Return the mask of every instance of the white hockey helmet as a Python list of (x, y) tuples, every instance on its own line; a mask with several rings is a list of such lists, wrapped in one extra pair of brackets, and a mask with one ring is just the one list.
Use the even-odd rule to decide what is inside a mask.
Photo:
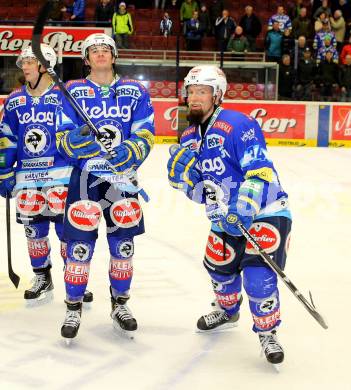
[(220, 90), (222, 92), (221, 97), (221, 102), (227, 89), (227, 82), (226, 77), (224, 73), (221, 69), (214, 65), (200, 65), (191, 69), (187, 75), (184, 80), (184, 87), (186, 92), (188, 86), (193, 85), (205, 85), (209, 86), (213, 88), (213, 96), (217, 96)]
[[(45, 59), (49, 62), (51, 68), (55, 66), (57, 61), (57, 57), (55, 52), (53, 48), (46, 44), (42, 43), (40, 44), (41, 52), (42, 52)], [(20, 68), (22, 69), (22, 63), (23, 59), (28, 58), (32, 58), (36, 59), (36, 57), (34, 54), (31, 45), (23, 50), (19, 56), (16, 61), (16, 65)]]
[(115, 58), (117, 57), (117, 50), (115, 42), (111, 37), (103, 33), (96, 33), (89, 35), (84, 41), (82, 47), (81, 54), (83, 59), (87, 59), (87, 52), (89, 47), (95, 45), (103, 45), (103, 44), (107, 45), (111, 47), (112, 53)]

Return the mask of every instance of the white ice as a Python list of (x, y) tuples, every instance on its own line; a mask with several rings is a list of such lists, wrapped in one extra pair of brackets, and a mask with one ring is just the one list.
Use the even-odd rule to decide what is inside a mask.
[(14, 270), (21, 276), (20, 288), (16, 291), (7, 278), (6, 255), (5, 201), (0, 199), (1, 254), (0, 261), (0, 389), (108, 389), (149, 390), (227, 389), (342, 390), (351, 389), (350, 379), (351, 265), (350, 247), (351, 195), (351, 149), (295, 148), (271, 148), (270, 153), (285, 188), (289, 194), (294, 218), (293, 231), (286, 271), (288, 275), (306, 297), (311, 289), (316, 304), (328, 320), (329, 330), (322, 329), (284, 285), (280, 283), (283, 321), (279, 331), (279, 338), (284, 347), (286, 357), (279, 374), (259, 356), (260, 350), (257, 336), (251, 330), (252, 323), (246, 296), (242, 307), (239, 327), (219, 334), (197, 334), (195, 328), (197, 318), (211, 310), (210, 303), (213, 297), (208, 276), (202, 266), (202, 259), (209, 226), (201, 206), (194, 204), (168, 186), (165, 166), (168, 155), (168, 145), (157, 145), (150, 158), (141, 169), (140, 181), (152, 198), (152, 202), (143, 205), (147, 232), (136, 239), (136, 251), (134, 259), (134, 277), (129, 304), (140, 325), (134, 340), (124, 339), (114, 333), (111, 322), (107, 272), (109, 255), (102, 225), (91, 269), (89, 287), (95, 294), (91, 309), (84, 309), (79, 335), (69, 348), (60, 337), (60, 328), (65, 312), (62, 266), (57, 239), (51, 229), (54, 290), (54, 301), (44, 306), (30, 309), (24, 307), (23, 290), (28, 287), (32, 274), (27, 254), (23, 227), (13, 222), (12, 226)]

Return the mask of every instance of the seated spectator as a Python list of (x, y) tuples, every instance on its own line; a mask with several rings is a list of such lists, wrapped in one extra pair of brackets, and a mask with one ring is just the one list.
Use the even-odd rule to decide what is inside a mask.
[(323, 25), (327, 24), (329, 29), (331, 28), (329, 19), (326, 14), (327, 13), (323, 13), (325, 12), (321, 13), (315, 22), (314, 27), (315, 33), (316, 33), (320, 32), (323, 28)]
[(203, 32), (201, 28), (200, 23), (198, 19), (198, 11), (193, 11), (193, 14), (191, 19), (186, 22), (185, 32), (186, 44), (186, 49), (189, 51), (200, 51), (201, 49), (202, 40), (203, 36)]
[(224, 1), (222, 0), (211, 0), (208, 8), (209, 10), (210, 19), (211, 27), (211, 34), (214, 35), (215, 35), (216, 31), (215, 30), (215, 25), (217, 18), (221, 17), (222, 13), (222, 12), (224, 9)]
[(313, 31), (312, 30), (312, 25), (311, 21), (307, 16), (307, 10), (304, 6), (300, 9), (300, 13), (298, 17), (293, 20), (292, 25), (293, 36), (296, 40), (299, 36), (303, 35), (308, 39), (312, 38)]
[(163, 17), (160, 23), (160, 34), (166, 37), (172, 34), (172, 20), (171, 20), (169, 15), (168, 12), (165, 12)]
[(351, 37), (350, 37), (348, 42), (342, 49), (340, 56), (340, 60), (341, 64), (346, 64), (346, 57), (349, 53), (351, 56)]
[(243, 34), (243, 30), (241, 26), (237, 26), (235, 30), (235, 32), (231, 37), (228, 43), (227, 50), (228, 51), (232, 52), (232, 59), (235, 60), (244, 60), (243, 54), (248, 52), (249, 47), (249, 43), (247, 39)]
[(333, 53), (333, 58), (336, 63), (338, 60), (338, 53), (336, 49), (336, 40), (335, 35), (328, 27), (327, 22), (326, 24), (324, 20), (323, 28), (320, 32), (316, 34), (313, 43), (313, 47), (316, 51), (316, 60), (318, 65), (322, 59), (324, 60), (326, 52), (329, 51)]
[(351, 7), (350, 2), (349, 2), (346, 0), (339, 0), (338, 3), (338, 5), (331, 11), (334, 11), (338, 9), (341, 11), (343, 16), (346, 23), (350, 22), (351, 16)]
[(252, 52), (256, 51), (256, 40), (262, 30), (262, 26), (260, 21), (258, 17), (253, 13), (253, 7), (249, 5), (245, 7), (245, 15), (241, 19), (239, 24), (243, 29), (243, 35), (247, 38), (249, 45), (249, 51)]
[(270, 31), (273, 27), (273, 23), (277, 21), (279, 24), (279, 28), (282, 33), (287, 29), (291, 29), (292, 27), (291, 21), (288, 15), (285, 14), (285, 10), (283, 6), (278, 6), (277, 9), (277, 13), (271, 17), (270, 18), (268, 22), (268, 28)]
[(167, 0), (166, 3), (165, 9), (170, 10), (168, 11), (173, 10), (179, 10), (181, 5), (180, 4), (180, 0)]
[(295, 45), (295, 41), (293, 37), (291, 35), (291, 29), (288, 29), (284, 30), (282, 42), (282, 54), (287, 54), (291, 57), (289, 58), (293, 58), (293, 56)]
[(222, 12), (222, 16), (217, 18), (215, 24), (216, 35), (218, 47), (218, 50), (222, 52), (222, 51), (226, 51), (230, 37), (234, 33), (236, 26), (236, 24), (234, 20), (230, 15), (228, 10), (224, 9)]
[(340, 73), (340, 79), (341, 93), (342, 97), (341, 100), (350, 102), (351, 100), (351, 54), (347, 54), (345, 58), (345, 64), (341, 66)]
[(194, 11), (198, 11), (198, 5), (196, 1), (190, 0), (184, 0), (182, 4), (180, 10), (180, 19), (181, 23), (183, 26), (183, 30), (185, 33), (185, 26), (187, 21), (191, 19)]
[(112, 28), (116, 43), (117, 48), (128, 49), (129, 47), (129, 37), (133, 32), (133, 26), (131, 14), (126, 10), (126, 2), (120, 2), (117, 11), (113, 14), (112, 21)]
[(70, 19), (70, 20), (75, 21), (84, 21), (85, 19), (85, 9), (86, 7), (85, 0), (75, 0), (71, 6), (64, 7), (60, 10), (63, 12), (67, 12), (71, 14)]
[(95, 11), (95, 20), (99, 22), (97, 25), (110, 25), (112, 20), (112, 17), (114, 12), (114, 8), (113, 3), (109, 0), (101, 0), (97, 3)]
[(306, 48), (308, 48), (305, 36), (302, 35), (298, 37), (297, 42), (297, 64), (303, 57), (304, 59), (304, 52)]
[(299, 59), (297, 70), (297, 84), (295, 92), (295, 96), (296, 100), (312, 100), (312, 92), (314, 85), (315, 78), (317, 73), (317, 68), (315, 60), (312, 57), (312, 53), (310, 48), (306, 47), (303, 53), (303, 58)]
[(59, 1), (52, 2), (52, 7), (49, 14), (48, 15), (48, 21), (62, 21), (63, 17), (63, 13), (62, 9), (64, 8), (64, 2), (63, 0), (59, 0)]
[(321, 96), (321, 100), (329, 101), (333, 99), (337, 90), (339, 82), (339, 68), (337, 64), (333, 60), (333, 53), (327, 50), (325, 58), (320, 64), (318, 68), (318, 75), (319, 85), (321, 89), (320, 92)]
[(346, 26), (345, 21), (340, 10), (336, 10), (334, 13), (334, 17), (331, 17), (330, 20), (331, 28), (335, 35), (337, 44), (337, 49), (340, 54), (340, 52), (344, 41), (346, 29)]
[(199, 17), (199, 21), (201, 26), (202, 32), (203, 30), (204, 35), (208, 36), (212, 34), (211, 24), (210, 17), (209, 13), (205, 4), (202, 4), (200, 8)]
[(288, 14), (291, 20), (293, 20), (299, 17), (301, 12), (301, 9), (304, 8), (303, 1), (304, 0), (295, 0), (295, 5), (294, 5), (291, 7), (290, 8)]
[(313, 17), (316, 21), (317, 20), (321, 13), (325, 13), (327, 17), (330, 17), (331, 15), (331, 10), (328, 5), (328, 0), (323, 0), (322, 3), (322, 5), (314, 12)]
[(279, 68), (279, 73), (278, 94), (280, 100), (288, 100), (292, 99), (293, 91), (293, 86), (295, 85), (296, 75), (295, 71), (291, 63), (291, 57), (287, 54), (282, 55), (282, 62)]
[(267, 57), (267, 61), (277, 62), (279, 63), (281, 59), (282, 53), (282, 42), (283, 36), (280, 30), (278, 21), (274, 21), (273, 23), (272, 30), (269, 30), (266, 35), (265, 41), (265, 45)]

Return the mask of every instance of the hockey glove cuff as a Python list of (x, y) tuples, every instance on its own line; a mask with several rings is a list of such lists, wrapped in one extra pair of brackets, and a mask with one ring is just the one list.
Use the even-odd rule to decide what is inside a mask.
[(8, 195), (11, 199), (13, 189), (16, 183), (15, 173), (13, 168), (6, 168), (4, 169), (0, 169), (0, 196), (4, 197), (5, 199)]

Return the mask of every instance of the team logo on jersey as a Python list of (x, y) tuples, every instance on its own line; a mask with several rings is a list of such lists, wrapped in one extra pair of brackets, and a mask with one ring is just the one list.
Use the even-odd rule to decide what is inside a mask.
[(74, 98), (95, 98), (95, 92), (93, 88), (88, 86), (79, 86), (81, 87), (76, 87), (71, 90), (71, 93)]
[(102, 215), (102, 209), (99, 203), (87, 200), (82, 200), (73, 203), (69, 208), (67, 214), (70, 224), (74, 227), (79, 230), (86, 231), (91, 231), (96, 230), (100, 222)]
[(33, 216), (41, 214), (44, 210), (46, 206), (46, 198), (45, 194), (39, 191), (35, 190), (31, 190), (22, 190), (17, 193), (16, 198), (16, 207), (19, 213), (26, 216)]
[(53, 166), (54, 162), (54, 157), (42, 157), (40, 158), (36, 158), (32, 159), (22, 160), (22, 168), (25, 169), (40, 169), (49, 168)]
[(141, 93), (138, 87), (136, 86), (130, 85), (132, 86), (120, 86), (116, 88), (116, 93), (117, 97), (119, 97), (128, 96), (132, 98), (137, 99), (141, 96)]
[(102, 136), (98, 138), (103, 140), (103, 145), (107, 144), (107, 148), (114, 148), (118, 146), (123, 140), (123, 133), (122, 126), (117, 122), (113, 120), (103, 120), (96, 123), (96, 127), (97, 127), (101, 135)]
[(272, 297), (267, 298), (263, 301), (258, 303), (257, 304), (256, 308), (259, 314), (267, 314), (273, 312), (271, 311), (275, 311), (278, 305), (278, 300), (276, 296), (274, 295), (270, 296)]
[(217, 175), (222, 175), (226, 170), (226, 169), (221, 157), (216, 157), (212, 159), (206, 159), (202, 160), (201, 165), (201, 169), (202, 173), (209, 172), (213, 172)]
[(209, 149), (220, 147), (223, 147), (225, 138), (224, 137), (217, 134), (213, 134), (206, 137), (207, 147)]
[(26, 96), (18, 96), (16, 97), (11, 99), (7, 102), (6, 106), (6, 110), (10, 111), (16, 108), (21, 106), (25, 106), (26, 104)]
[(67, 196), (67, 188), (63, 187), (52, 187), (54, 188), (50, 188), (47, 192), (47, 201), (49, 209), (49, 210), (55, 214), (63, 214), (65, 206), (65, 204)]
[(213, 124), (212, 128), (218, 129), (223, 131), (228, 134), (230, 134), (233, 129), (233, 126), (227, 122), (225, 121), (217, 121)]
[(45, 127), (37, 124), (36, 125), (32, 124), (34, 125), (29, 125), (23, 135), (24, 139), (24, 152), (28, 155), (34, 157), (43, 155), (47, 152), (51, 144), (51, 138), (49, 133)]
[[(279, 232), (277, 228), (270, 224), (265, 222), (255, 222), (249, 231), (250, 233), (255, 239), (262, 248), (268, 253), (272, 253), (278, 249), (281, 241), (281, 237)], [(245, 253), (249, 254), (257, 254), (257, 252), (249, 242), (247, 242)]]
[(55, 94), (48, 94), (50, 95), (46, 95), (44, 99), (44, 104), (49, 104), (58, 105), (59, 103), (58, 96)]
[(31, 225), (26, 225), (25, 228), (25, 234), (27, 238), (35, 238), (37, 237), (39, 233), (37, 228), (35, 226)]
[(130, 198), (126, 199), (122, 199), (113, 203), (110, 209), (110, 216), (115, 225), (119, 227), (125, 228), (129, 228), (138, 225), (142, 217), (142, 212), (140, 204), (137, 198)]
[(92, 251), (91, 245), (85, 242), (81, 242), (77, 241), (69, 250), (69, 254), (68, 252), (69, 257), (74, 259), (75, 260), (83, 262), (89, 260), (91, 256), (91, 249)]
[(205, 257), (207, 261), (211, 263), (216, 265), (221, 266), (228, 264), (233, 261), (236, 255), (234, 248), (227, 243), (224, 247), (223, 240), (213, 232), (211, 232), (208, 238)]
[(256, 139), (255, 133), (255, 129), (254, 128), (250, 128), (250, 129), (242, 133), (241, 140), (244, 142), (251, 141), (249, 140)]
[(119, 242), (117, 246), (116, 251), (122, 258), (130, 258), (134, 253), (134, 245), (132, 241), (130, 240), (126, 240)]
[(120, 118), (124, 122), (129, 122), (131, 119), (131, 113), (133, 104), (131, 103), (127, 105), (120, 106), (115, 104), (108, 107), (107, 103), (104, 99), (100, 105), (91, 107), (85, 103), (85, 99), (82, 102), (82, 108), (87, 114), (91, 119), (110, 118)]
[(182, 143), (182, 146), (187, 148), (188, 149), (192, 151), (197, 151), (198, 149), (198, 144), (195, 139), (191, 139), (187, 141)]

